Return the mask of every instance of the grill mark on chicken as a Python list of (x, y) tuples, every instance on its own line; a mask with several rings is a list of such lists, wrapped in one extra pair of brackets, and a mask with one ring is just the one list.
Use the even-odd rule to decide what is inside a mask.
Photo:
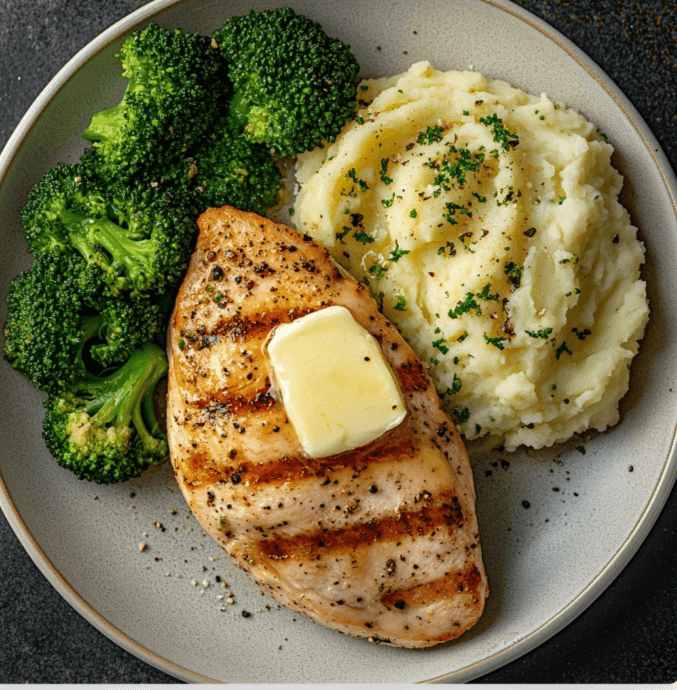
[(424, 506), (421, 510), (402, 512), (397, 515), (374, 519), (369, 522), (356, 524), (336, 530), (323, 529), (290, 538), (268, 539), (258, 543), (258, 549), (262, 555), (273, 560), (288, 559), (306, 561), (316, 560), (324, 556), (330, 556), (355, 550), (362, 546), (384, 541), (395, 542), (401, 538), (414, 536), (419, 537), (431, 534), (438, 527), (444, 526), (448, 529), (461, 526), (465, 518), (457, 497), (453, 496), (451, 502), (436, 506)]
[(385, 445), (382, 438), (377, 440), (360, 449), (332, 456), (321, 460), (300, 456), (285, 456), (264, 462), (255, 463), (249, 462), (238, 463), (233, 467), (221, 467), (218, 472), (208, 472), (205, 477), (200, 470), (201, 464), (205, 462), (205, 456), (200, 453), (190, 457), (187, 463), (192, 478), (192, 473), (201, 483), (227, 481), (233, 473), (245, 473), (249, 484), (282, 484), (288, 482), (294, 482), (313, 477), (320, 478), (334, 476), (337, 471), (348, 469), (354, 472), (362, 472), (374, 465), (392, 463), (394, 459), (403, 464), (407, 458), (414, 458), (420, 447), (418, 443), (412, 443), (411, 439), (399, 439)]
[(217, 323), (216, 327), (211, 332), (212, 336), (226, 336), (234, 342), (244, 342), (248, 339), (259, 338), (265, 338), (274, 326), (284, 323), (288, 323), (316, 310), (308, 308), (297, 309), (279, 310), (261, 315), (256, 314), (236, 317), (229, 320), (223, 320)]
[(184, 464), (181, 470), (185, 484), (203, 483), (208, 484), (216, 483), (223, 478), (222, 472), (210, 458), (206, 453), (194, 453), (187, 456), (183, 462)]
[(403, 389), (416, 392), (427, 391), (429, 384), (429, 378), (420, 362), (409, 360), (398, 368), (398, 373), (401, 380)]
[(444, 577), (411, 587), (398, 589), (385, 594), (380, 598), (384, 605), (400, 610), (412, 607), (424, 607), (429, 606), (444, 598), (461, 594), (466, 595), (470, 602), (477, 600), (477, 590), (481, 582), (481, 575), (475, 564), (470, 564), (464, 569), (459, 569), (450, 573), (445, 573)]
[(250, 396), (238, 395), (228, 395), (225, 391), (210, 393), (209, 397), (195, 401), (191, 404), (200, 410), (204, 410), (210, 414), (217, 414), (225, 416), (235, 416), (268, 410), (274, 407), (276, 402), (271, 393), (271, 385), (268, 378), (265, 386), (256, 390)]

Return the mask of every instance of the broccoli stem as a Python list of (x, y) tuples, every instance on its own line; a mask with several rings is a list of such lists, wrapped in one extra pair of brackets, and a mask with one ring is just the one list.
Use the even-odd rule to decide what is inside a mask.
[(90, 422), (99, 427), (113, 425), (117, 427), (129, 427), (133, 425), (144, 446), (155, 443), (159, 426), (154, 409), (153, 399), (155, 389), (158, 383), (167, 373), (167, 361), (164, 351), (154, 343), (148, 342), (135, 350), (124, 365), (108, 377), (91, 376), (85, 381), (70, 387), (75, 391), (85, 388), (92, 397), (84, 410), (90, 417)]
[(85, 140), (92, 141), (104, 141), (110, 138), (114, 138), (125, 125), (125, 117), (126, 105), (123, 98), (121, 102), (114, 106), (106, 110), (100, 111), (93, 116), (87, 128), (82, 135)]
[(90, 218), (84, 213), (65, 210), (60, 215), (62, 222), (69, 226), (71, 243), (82, 255), (86, 259), (90, 261), (96, 261), (96, 256), (100, 254), (100, 247), (106, 250), (112, 258), (112, 262), (122, 266), (130, 280), (136, 285), (148, 267), (152, 264), (156, 249), (152, 240), (135, 240), (128, 237), (125, 229), (108, 218)]

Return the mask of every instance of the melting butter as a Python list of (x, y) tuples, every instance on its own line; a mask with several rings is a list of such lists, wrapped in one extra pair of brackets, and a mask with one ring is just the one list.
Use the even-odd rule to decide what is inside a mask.
[(331, 306), (309, 314), (291, 323), (278, 326), (268, 344), (268, 352), (287, 415), (306, 453), (312, 457), (323, 457), (363, 446), (401, 423), (407, 414), (401, 392), (376, 340), (355, 320), (348, 309), (338, 306)]

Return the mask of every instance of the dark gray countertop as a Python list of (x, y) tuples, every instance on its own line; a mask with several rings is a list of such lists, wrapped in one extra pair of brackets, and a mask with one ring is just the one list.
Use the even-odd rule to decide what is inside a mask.
[[(591, 607), (559, 634), (527, 655), (477, 681), (497, 683), (671, 683), (677, 678), (677, 496), (674, 491), (651, 533), (626, 569)], [(171, 683), (175, 680), (134, 657), (103, 636), (64, 601), (35, 566), (0, 513), (0, 683)], [(639, 110), (658, 139), (673, 167), (677, 169), (677, 2), (666, 0), (518, 0), (517, 4), (541, 17), (579, 46), (606, 71)], [(146, 3), (142, 0), (0, 0), (0, 149), (4, 146), (25, 111), (56, 72), (81, 48), (118, 19)]]

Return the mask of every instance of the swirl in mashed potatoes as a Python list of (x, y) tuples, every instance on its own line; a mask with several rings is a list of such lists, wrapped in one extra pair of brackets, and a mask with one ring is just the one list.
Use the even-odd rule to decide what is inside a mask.
[(490, 435), (511, 450), (522, 444), (542, 448), (590, 428), (602, 430), (618, 421), (618, 402), (628, 389), (629, 367), (649, 317), (645, 286), (638, 273), (645, 253), (626, 212), (617, 199), (623, 180), (610, 163), (612, 148), (594, 126), (572, 110), (473, 72), (439, 72), (423, 61), (399, 76), (364, 81), (357, 91), (362, 108), (333, 145), (300, 156), (297, 174), (300, 189), (294, 209), (297, 226), (325, 244), (338, 262), (365, 283), (428, 368), (440, 394), (467, 439)]

